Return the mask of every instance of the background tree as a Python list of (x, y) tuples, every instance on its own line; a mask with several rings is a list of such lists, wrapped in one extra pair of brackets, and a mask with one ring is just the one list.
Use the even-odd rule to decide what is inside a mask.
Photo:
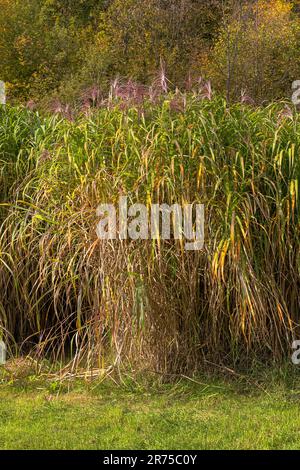
[(299, 19), (293, 11), (293, 3), (283, 0), (258, 0), (251, 2), (235, 2), (235, 8), (224, 15), (219, 38), (216, 42), (207, 64), (206, 73), (213, 81), (214, 87), (227, 94), (227, 98), (238, 99), (243, 91), (258, 103), (284, 97), (289, 97), (291, 93), (291, 85), (300, 73), (299, 39), (300, 29)]
[(111, 68), (114, 73), (119, 73), (126, 76), (131, 76), (143, 82), (151, 80), (158, 70), (162, 59), (166, 65), (167, 74), (170, 80), (178, 85), (184, 80), (193, 65), (194, 59), (199, 52), (208, 47), (215, 31), (217, 14), (219, 10), (215, 1), (192, 0), (134, 0), (116, 0), (111, 5), (107, 12), (104, 28), (105, 37), (109, 38), (108, 42), (111, 60)]
[(227, 95), (227, 99), (238, 99), (244, 89), (257, 103), (291, 95), (291, 82), (300, 76), (299, 48), (300, 36), (299, 1), (291, 2), (284, 0), (81, 0), (76, 2), (69, 0), (0, 0), (0, 78), (6, 82), (10, 99), (25, 102), (31, 99), (44, 104), (56, 97), (69, 103), (77, 100), (85, 88), (96, 86), (105, 91), (116, 76), (133, 79), (146, 84), (151, 83), (158, 73), (162, 62), (172, 87), (184, 87), (188, 78), (203, 76), (212, 80), (214, 88)]

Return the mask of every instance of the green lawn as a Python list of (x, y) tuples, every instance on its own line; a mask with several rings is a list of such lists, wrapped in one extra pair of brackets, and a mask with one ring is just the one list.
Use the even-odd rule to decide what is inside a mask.
[(282, 387), (266, 392), (256, 387), (233, 386), (227, 383), (206, 385), (189, 385), (165, 386), (152, 392), (141, 390), (129, 390), (108, 384), (74, 387), (68, 392), (64, 389), (58, 391), (54, 386), (44, 386), (40, 384), (32, 386), (0, 386), (0, 449), (296, 449), (300, 447), (300, 394), (295, 390), (288, 390)]

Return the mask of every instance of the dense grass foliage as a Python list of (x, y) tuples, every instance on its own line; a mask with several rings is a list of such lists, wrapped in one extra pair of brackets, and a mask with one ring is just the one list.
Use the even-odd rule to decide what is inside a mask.
[[(180, 98), (171, 96), (158, 105), (139, 109), (104, 108), (70, 122), (58, 116), (45, 118), (24, 109), (5, 108), (0, 110), (0, 168), (1, 190), (0, 275), (0, 325), (11, 347), (17, 346), (21, 352), (32, 351), (41, 357), (70, 358), (76, 366), (103, 367), (129, 361), (137, 367), (152, 368), (164, 372), (195, 371), (206, 361), (236, 363), (256, 358), (263, 361), (286, 358), (290, 353), (291, 341), (297, 335), (299, 320), (299, 174), (300, 118), (280, 103), (256, 109), (239, 104), (228, 107), (223, 99), (201, 100), (192, 97), (181, 103)], [(205, 248), (199, 252), (186, 252), (179, 241), (99, 241), (96, 236), (96, 207), (103, 202), (117, 202), (120, 195), (128, 195), (131, 202), (152, 203), (197, 202), (205, 204)]]

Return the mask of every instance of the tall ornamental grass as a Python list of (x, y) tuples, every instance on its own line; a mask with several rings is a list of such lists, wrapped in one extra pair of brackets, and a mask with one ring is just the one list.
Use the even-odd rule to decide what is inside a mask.
[[(176, 97), (169, 96), (159, 104), (146, 106), (144, 110), (117, 106), (99, 109), (70, 121), (60, 116), (40, 117), (37, 113), (8, 107), (0, 111), (0, 222), (0, 325), (7, 342), (21, 354), (28, 352), (55, 360), (71, 360), (73, 366), (96, 367), (125, 364), (171, 373), (197, 371), (206, 361), (236, 365), (255, 360), (264, 361), (285, 359), (291, 354), (291, 341), (299, 335), (300, 302), (299, 201), (298, 184), (300, 172), (300, 117), (279, 103), (257, 109), (241, 104), (227, 106), (223, 99), (201, 100), (191, 97), (181, 106), (176, 105)], [(117, 203), (120, 195), (127, 195), (130, 202), (179, 204), (196, 202), (205, 204), (205, 246), (200, 252), (187, 252), (178, 240), (101, 241), (96, 237), (97, 206), (103, 202)]]

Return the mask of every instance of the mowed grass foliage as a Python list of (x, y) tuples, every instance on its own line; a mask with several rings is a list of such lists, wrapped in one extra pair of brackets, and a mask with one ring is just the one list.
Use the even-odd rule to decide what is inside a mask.
[[(257, 358), (261, 361), (286, 359), (290, 355), (292, 339), (297, 337), (299, 324), (299, 171), (300, 117), (281, 102), (257, 109), (239, 103), (228, 107), (223, 99), (216, 97), (212, 100), (169, 95), (155, 105), (146, 104), (143, 108), (116, 106), (104, 107), (70, 121), (60, 116), (42, 117), (27, 110), (7, 107), (0, 110), (0, 176), (1, 180), (0, 281), (0, 324), (12, 353), (34, 353), (40, 358), (70, 359), (75, 366), (104, 368), (126, 362), (134, 366), (168, 372), (196, 371), (206, 360), (236, 364)], [(130, 203), (205, 203), (205, 246), (201, 252), (186, 252), (181, 241), (99, 241), (96, 236), (96, 208), (101, 203), (117, 203), (120, 195), (128, 195)]]
[(28, 387), (16, 386), (3, 387), (0, 393), (0, 449), (113, 449), (152, 449), (161, 450), (187, 449), (298, 449), (300, 434), (299, 427), (300, 420), (299, 393), (279, 386), (263, 391), (253, 386), (241, 392), (237, 386), (223, 382), (209, 381), (207, 385), (195, 385), (179, 384), (175, 387), (164, 387), (150, 392), (146, 390), (119, 389), (108, 384), (94, 385), (89, 389), (75, 387), (70, 393), (41, 384)]

